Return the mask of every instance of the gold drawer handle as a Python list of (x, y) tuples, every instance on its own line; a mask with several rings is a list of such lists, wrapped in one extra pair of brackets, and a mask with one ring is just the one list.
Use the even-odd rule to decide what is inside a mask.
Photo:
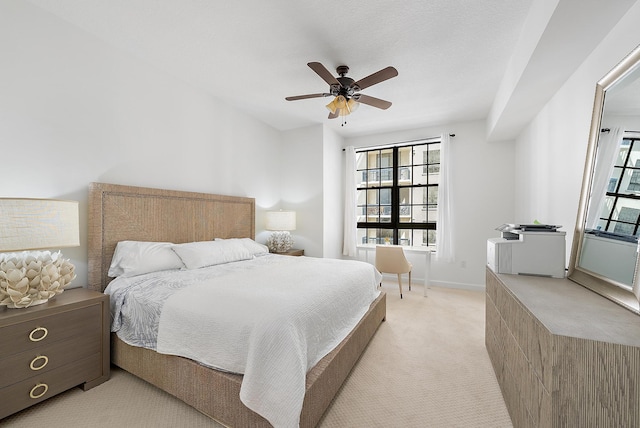
[[(29, 394), (32, 399), (37, 399), (43, 396), (47, 393), (48, 389), (48, 385), (43, 383), (39, 383), (32, 388)], [(39, 388), (43, 387), (43, 391), (39, 394), (36, 395), (34, 391)]]
[[(29, 339), (33, 342), (37, 342), (42, 340), (48, 335), (48, 331), (46, 328), (42, 327), (38, 327), (31, 331), (29, 335)], [(38, 337), (36, 337), (33, 335), (39, 332), (42, 332), (42, 336)]]
[[(42, 355), (36, 357), (31, 361), (30, 366), (31, 370), (35, 371), (39, 370), (43, 368), (47, 365), (49, 360), (47, 356)], [(35, 365), (38, 360), (43, 360), (42, 364), (38, 366)]]

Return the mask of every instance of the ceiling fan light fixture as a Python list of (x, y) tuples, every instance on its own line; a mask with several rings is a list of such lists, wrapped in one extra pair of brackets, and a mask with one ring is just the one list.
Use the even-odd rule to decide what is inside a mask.
[(335, 114), (337, 108), (336, 103), (336, 98), (334, 98), (331, 102), (326, 105), (326, 108), (332, 113), (330, 114)]
[(326, 106), (333, 115), (337, 114), (341, 116), (346, 116), (356, 110), (359, 105), (359, 103), (352, 98), (347, 100), (343, 95), (338, 95), (328, 104)]
[(346, 100), (343, 95), (338, 95), (328, 104), (326, 106), (332, 114), (336, 114), (336, 111), (344, 109), (347, 105)]
[(358, 107), (361, 104), (352, 98), (350, 98), (347, 103), (347, 107), (349, 112), (350, 113), (354, 112)]

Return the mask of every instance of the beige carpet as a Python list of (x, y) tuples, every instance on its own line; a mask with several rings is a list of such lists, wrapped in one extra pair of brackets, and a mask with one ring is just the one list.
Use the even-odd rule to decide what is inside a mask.
[[(387, 292), (387, 317), (320, 423), (321, 428), (352, 427), (512, 427), (484, 345), (484, 292), (435, 288), (428, 289), (429, 297), (423, 298), (423, 288), (416, 284), (409, 293), (405, 286), (404, 299), (400, 300), (396, 283), (388, 281), (382, 286)], [(123, 427), (217, 427), (221, 426), (173, 397), (115, 367), (109, 381), (87, 392), (76, 388), (0, 421), (0, 425), (14, 428), (25, 427)]]

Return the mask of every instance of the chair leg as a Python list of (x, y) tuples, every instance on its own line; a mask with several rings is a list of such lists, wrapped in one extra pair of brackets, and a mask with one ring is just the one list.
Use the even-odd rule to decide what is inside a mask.
[(410, 270), (408, 274), (409, 278), (409, 291), (411, 291), (411, 272)]
[(401, 274), (397, 274), (398, 278), (398, 279), (400, 294), (401, 300), (402, 298), (402, 289)]

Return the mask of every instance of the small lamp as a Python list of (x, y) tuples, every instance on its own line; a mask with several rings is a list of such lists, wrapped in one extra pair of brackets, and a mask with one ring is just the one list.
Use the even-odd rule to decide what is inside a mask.
[(296, 229), (296, 213), (293, 211), (271, 211), (266, 213), (266, 230), (274, 231), (267, 241), (267, 246), (271, 252), (280, 253), (290, 250), (294, 242), (289, 231)]
[[(50, 298), (60, 293), (76, 277), (75, 268), (68, 259), (63, 259), (59, 251), (53, 254), (49, 251), (24, 251), (79, 246), (79, 205), (77, 201), (69, 201), (45, 199), (0, 198), (0, 306), (6, 306), (10, 308), (24, 308), (44, 303)], [(23, 251), (17, 254), (8, 251)]]

